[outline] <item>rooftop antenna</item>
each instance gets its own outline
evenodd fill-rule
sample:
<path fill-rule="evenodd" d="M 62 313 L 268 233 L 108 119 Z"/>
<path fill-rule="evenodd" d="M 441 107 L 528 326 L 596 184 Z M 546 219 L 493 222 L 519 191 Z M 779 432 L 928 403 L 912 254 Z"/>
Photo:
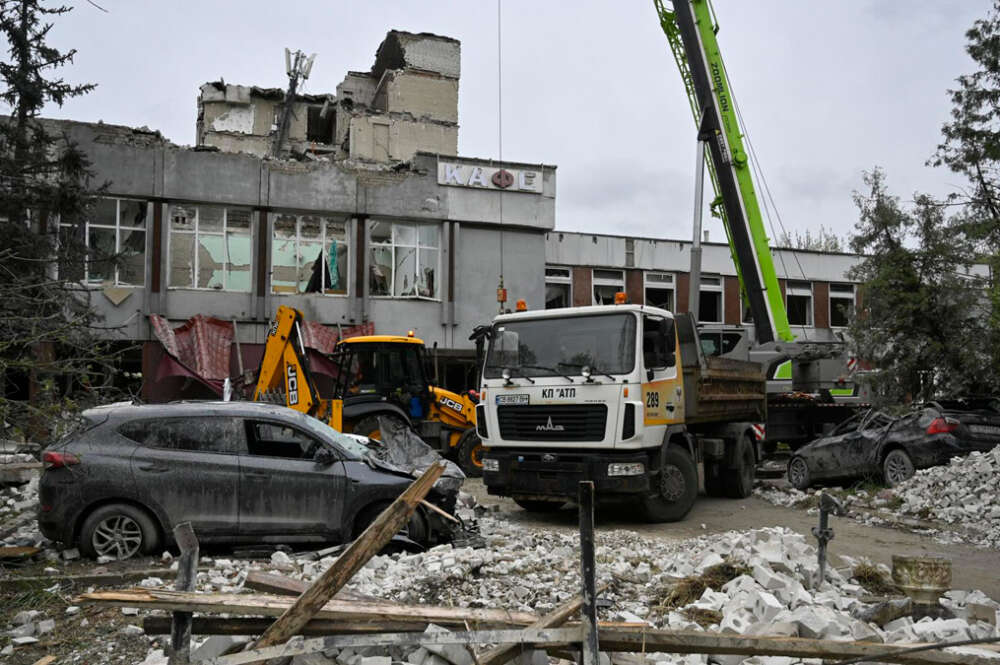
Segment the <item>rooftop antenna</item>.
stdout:
<path fill-rule="evenodd" d="M 281 155 L 282 149 L 287 133 L 299 82 L 308 79 L 316 56 L 315 53 L 307 57 L 302 51 L 296 50 L 293 55 L 286 47 L 284 51 L 285 57 L 286 71 L 289 81 L 277 126 L 277 130 L 272 148 L 272 156 L 278 159 Z"/>

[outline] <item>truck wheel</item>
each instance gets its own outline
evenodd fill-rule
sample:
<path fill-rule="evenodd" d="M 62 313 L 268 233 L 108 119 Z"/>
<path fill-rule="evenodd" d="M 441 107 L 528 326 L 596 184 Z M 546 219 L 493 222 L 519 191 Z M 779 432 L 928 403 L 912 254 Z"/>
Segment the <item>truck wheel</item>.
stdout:
<path fill-rule="evenodd" d="M 746 498 L 752 494 L 755 477 L 756 466 L 752 443 L 747 436 L 742 436 L 737 442 L 734 456 L 735 460 L 735 467 L 726 471 L 726 495 L 731 498 Z"/>
<path fill-rule="evenodd" d="M 708 496 L 715 497 L 721 497 L 726 496 L 726 483 L 724 464 L 717 462 L 706 462 L 704 466 L 704 479 L 705 491 Z"/>
<path fill-rule="evenodd" d="M 467 477 L 474 478 L 482 477 L 483 471 L 483 466 L 482 457 L 486 449 L 474 428 L 471 428 L 463 433 L 456 446 L 457 452 L 457 461 L 459 466 Z"/>
<path fill-rule="evenodd" d="M 366 417 L 356 423 L 351 432 L 355 434 L 368 437 L 375 440 L 382 441 L 381 427 L 379 421 L 380 418 L 394 423 L 401 427 L 408 427 L 404 420 L 393 414 L 377 414 Z"/>
<path fill-rule="evenodd" d="M 696 498 L 698 487 L 696 466 L 688 452 L 678 446 L 670 445 L 663 451 L 660 469 L 655 481 L 655 493 L 642 498 L 642 506 L 646 519 L 651 522 L 668 522 L 680 520 L 689 512 Z"/>
<path fill-rule="evenodd" d="M 559 500 L 531 500 L 514 497 L 513 501 L 524 510 L 528 512 L 553 512 L 560 509 L 565 503 L 565 501 Z"/>

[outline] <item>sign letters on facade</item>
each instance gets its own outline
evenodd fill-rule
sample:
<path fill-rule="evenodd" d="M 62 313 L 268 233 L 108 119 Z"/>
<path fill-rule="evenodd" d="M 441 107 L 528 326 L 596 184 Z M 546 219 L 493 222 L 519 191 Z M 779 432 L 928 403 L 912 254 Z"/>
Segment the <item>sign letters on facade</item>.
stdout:
<path fill-rule="evenodd" d="M 444 162 L 438 162 L 438 184 L 465 187 L 531 192 L 542 193 L 542 171 L 519 169 L 508 169 Z"/>

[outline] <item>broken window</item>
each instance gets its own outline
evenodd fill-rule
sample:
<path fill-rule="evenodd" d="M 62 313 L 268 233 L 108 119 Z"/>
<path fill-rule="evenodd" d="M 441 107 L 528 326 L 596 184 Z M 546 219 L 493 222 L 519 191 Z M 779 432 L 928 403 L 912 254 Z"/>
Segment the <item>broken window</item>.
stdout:
<path fill-rule="evenodd" d="M 717 276 L 702 276 L 700 280 L 698 321 L 709 323 L 723 323 L 723 291 L 722 278 Z"/>
<path fill-rule="evenodd" d="M 593 305 L 607 305 L 615 303 L 614 299 L 616 293 L 625 291 L 624 272 L 620 270 L 608 270 L 594 269 L 592 272 L 593 296 Z"/>
<path fill-rule="evenodd" d="M 306 139 L 309 141 L 328 144 L 334 143 L 335 113 L 332 105 L 326 104 L 322 106 L 308 106 Z"/>
<path fill-rule="evenodd" d="M 545 277 L 546 301 L 545 308 L 550 309 L 570 307 L 572 303 L 572 296 L 571 274 L 569 268 L 555 267 L 547 267 L 545 269 Z"/>
<path fill-rule="evenodd" d="M 830 284 L 830 323 L 831 327 L 845 327 L 849 325 L 850 320 L 854 313 L 855 303 L 855 292 L 853 284 Z"/>
<path fill-rule="evenodd" d="M 440 262 L 439 239 L 440 229 L 438 225 L 378 221 L 371 225 L 369 239 L 369 291 L 372 296 L 438 298 L 438 283 L 437 276 Z"/>
<path fill-rule="evenodd" d="M 249 455 L 284 458 L 311 460 L 322 445 L 319 441 L 308 434 L 299 430 L 283 424 L 267 422 L 252 422 L 252 434 L 248 442 Z"/>
<path fill-rule="evenodd" d="M 175 288 L 189 288 L 247 292 L 251 291 L 252 234 L 251 225 L 252 213 L 249 209 L 214 206 L 195 206 L 182 204 L 170 206 L 169 265 L 169 286 Z"/>
<path fill-rule="evenodd" d="M 674 292 L 674 275 L 669 273 L 646 272 L 644 276 L 645 285 L 644 298 L 644 304 L 664 309 L 670 311 L 674 311 L 674 305 L 675 301 Z"/>
<path fill-rule="evenodd" d="M 811 282 L 788 281 L 786 287 L 786 306 L 789 324 L 799 326 L 813 326 L 813 305 L 812 286 Z"/>
<path fill-rule="evenodd" d="M 143 286 L 145 278 L 145 263 L 146 223 L 148 215 L 148 202 L 113 198 L 99 198 L 89 216 L 79 224 L 65 223 L 60 224 L 61 255 L 60 260 L 60 274 L 64 279 L 115 285 Z M 79 246 L 85 253 L 82 257 L 73 245 Z"/>
<path fill-rule="evenodd" d="M 349 248 L 347 237 L 347 224 L 345 220 L 319 216 L 288 214 L 277 214 L 275 221 L 272 246 L 271 277 L 272 291 L 276 293 L 321 293 L 335 295 L 347 295 Z"/>

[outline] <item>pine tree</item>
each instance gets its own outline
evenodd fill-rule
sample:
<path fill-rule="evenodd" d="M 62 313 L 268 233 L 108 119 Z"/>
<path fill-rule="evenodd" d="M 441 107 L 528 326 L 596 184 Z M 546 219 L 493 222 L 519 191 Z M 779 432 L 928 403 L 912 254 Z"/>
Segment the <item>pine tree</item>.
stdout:
<path fill-rule="evenodd" d="M 50 417 L 75 405 L 78 398 L 96 400 L 95 384 L 104 382 L 113 372 L 114 358 L 99 340 L 99 322 L 89 302 L 89 290 L 67 279 L 67 269 L 89 259 L 80 229 L 100 188 L 92 188 L 90 162 L 78 147 L 40 118 L 43 108 L 89 92 L 95 85 L 70 85 L 55 73 L 72 62 L 75 50 L 61 52 L 45 42 L 53 25 L 49 20 L 71 10 L 64 6 L 46 7 L 41 0 L 0 0 L 0 29 L 8 45 L 7 57 L 0 65 L 0 78 L 4 86 L 0 99 L 9 109 L 9 117 L 0 117 L 0 376 L 4 385 L 0 398 L 3 437 L 39 436 L 52 429 Z M 34 386 L 30 395 L 24 394 L 27 385 Z"/>

